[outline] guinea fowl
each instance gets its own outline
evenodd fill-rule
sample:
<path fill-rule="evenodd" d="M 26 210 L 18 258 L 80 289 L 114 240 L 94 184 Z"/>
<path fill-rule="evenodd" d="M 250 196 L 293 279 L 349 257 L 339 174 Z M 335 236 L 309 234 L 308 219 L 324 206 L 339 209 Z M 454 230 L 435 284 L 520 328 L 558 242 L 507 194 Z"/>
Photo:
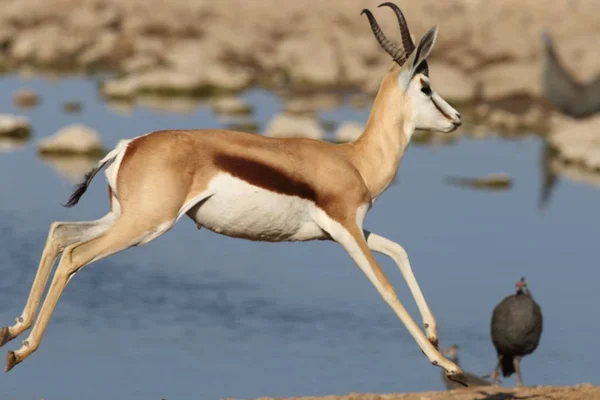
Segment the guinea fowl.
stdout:
<path fill-rule="evenodd" d="M 538 346 L 542 332 L 543 320 L 540 307 L 534 300 L 523 277 L 516 284 L 516 293 L 504 298 L 494 309 L 491 322 L 491 331 L 492 341 L 497 353 L 497 364 L 491 375 L 493 384 L 498 382 L 499 368 L 505 378 L 517 373 L 517 386 L 523 386 L 520 368 L 520 362 L 521 358 L 533 352 Z"/>
<path fill-rule="evenodd" d="M 492 385 L 491 383 L 479 376 L 469 372 L 463 370 L 464 374 L 467 378 L 469 387 L 482 386 L 488 386 Z M 458 355 L 459 345 L 452 345 L 439 351 L 448 359 L 458 365 L 459 365 L 459 359 Z M 442 370 L 442 379 L 445 385 L 448 390 L 464 388 L 464 386 L 451 380 L 447 378 L 446 374 Z"/>
<path fill-rule="evenodd" d="M 544 44 L 545 54 L 543 73 L 543 86 L 544 94 L 551 103 L 559 109 L 562 113 L 575 118 L 583 118 L 600 111 L 600 76 L 596 77 L 594 80 L 583 84 L 575 80 L 562 65 L 555 50 L 552 39 L 548 33 L 542 33 L 542 39 Z"/>

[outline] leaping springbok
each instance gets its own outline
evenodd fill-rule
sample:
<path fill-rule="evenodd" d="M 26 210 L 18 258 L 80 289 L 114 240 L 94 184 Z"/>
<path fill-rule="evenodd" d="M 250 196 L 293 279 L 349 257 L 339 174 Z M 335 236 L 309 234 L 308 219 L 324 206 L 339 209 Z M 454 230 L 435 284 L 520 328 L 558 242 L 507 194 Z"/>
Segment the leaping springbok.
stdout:
<path fill-rule="evenodd" d="M 379 5 L 391 7 L 397 16 L 403 44 L 399 47 L 387 40 L 370 10 L 364 10 L 376 40 L 395 61 L 383 78 L 363 134 L 353 142 L 338 144 L 303 138 L 272 138 L 228 130 L 162 130 L 120 142 L 86 177 L 70 197 L 66 206 L 75 206 L 98 171 L 105 167 L 111 211 L 99 220 L 84 222 L 53 222 L 25 308 L 14 325 L 2 328 L 0 339 L 2 345 L 18 336 L 31 326 L 54 262 L 59 253 L 63 253 L 32 331 L 18 350 L 8 352 L 6 362 L 7 372 L 38 349 L 54 308 L 66 285 L 84 266 L 131 247 L 147 243 L 171 229 L 182 216 L 187 215 L 200 227 L 228 236 L 256 241 L 284 242 L 289 241 L 332 240 L 342 246 L 401 320 L 431 363 L 444 369 L 449 378 L 466 384 L 466 379 L 458 366 L 441 355 L 437 348 L 438 343 L 436 323 L 412 271 L 406 251 L 397 243 L 363 229 L 363 221 L 367 212 L 395 178 L 401 159 L 415 129 L 453 132 L 461 123 L 461 115 L 432 89 L 426 60 L 432 50 L 438 31 L 436 25 L 423 36 L 416 49 L 401 10 L 391 2 Z M 411 291 L 423 320 L 425 335 L 407 312 L 374 257 L 372 251 L 389 255 L 398 266 Z"/>

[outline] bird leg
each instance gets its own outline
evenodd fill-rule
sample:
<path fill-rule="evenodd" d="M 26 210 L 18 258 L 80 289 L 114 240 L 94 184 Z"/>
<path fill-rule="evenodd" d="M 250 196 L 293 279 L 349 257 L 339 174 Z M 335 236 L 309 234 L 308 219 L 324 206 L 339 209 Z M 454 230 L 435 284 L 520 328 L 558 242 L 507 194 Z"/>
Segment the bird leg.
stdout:
<path fill-rule="evenodd" d="M 516 356 L 518 357 L 514 357 L 513 361 L 513 365 L 517 376 L 517 387 L 522 387 L 524 386 L 521 375 L 520 364 L 520 357 Z"/>
<path fill-rule="evenodd" d="M 499 375 L 499 370 L 501 365 L 502 359 L 502 355 L 498 355 L 497 362 L 493 370 L 490 375 L 491 380 L 493 384 L 499 384 L 500 382 Z"/>

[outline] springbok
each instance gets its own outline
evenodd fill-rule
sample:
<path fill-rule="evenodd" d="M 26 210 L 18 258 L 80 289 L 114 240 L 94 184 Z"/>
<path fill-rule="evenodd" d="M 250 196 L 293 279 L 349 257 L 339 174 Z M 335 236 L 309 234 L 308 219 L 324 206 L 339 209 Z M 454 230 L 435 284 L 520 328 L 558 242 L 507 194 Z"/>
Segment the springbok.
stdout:
<path fill-rule="evenodd" d="M 59 253 L 63 253 L 32 331 L 19 349 L 7 353 L 6 372 L 37 350 L 54 309 L 66 285 L 84 266 L 131 247 L 148 243 L 171 229 L 182 216 L 187 215 L 200 227 L 228 236 L 256 241 L 284 242 L 289 241 L 332 240 L 342 246 L 407 328 L 431 363 L 444 369 L 449 378 L 467 384 L 462 370 L 454 363 L 443 357 L 437 349 L 438 343 L 436 321 L 426 302 L 412 271 L 406 251 L 397 243 L 363 229 L 363 221 L 367 212 L 395 178 L 401 159 L 415 129 L 453 132 L 461 123 L 461 115 L 431 88 L 427 59 L 434 45 L 438 30 L 436 25 L 423 36 L 416 49 L 401 9 L 391 3 L 383 3 L 393 9 L 397 17 L 402 37 L 401 48 L 388 40 L 370 11 L 364 10 L 376 40 L 395 61 L 383 78 L 363 134 L 353 142 L 337 144 L 304 138 L 272 138 L 228 130 L 162 130 L 119 142 L 78 185 L 65 206 L 75 206 L 96 174 L 106 166 L 110 211 L 99 220 L 84 222 L 53 222 L 24 311 L 13 326 L 4 327 L 0 333 L 0 343 L 4 344 L 30 328 L 53 264 Z M 374 257 L 372 250 L 387 255 L 395 261 L 408 285 L 423 319 L 425 335 L 407 312 Z"/>

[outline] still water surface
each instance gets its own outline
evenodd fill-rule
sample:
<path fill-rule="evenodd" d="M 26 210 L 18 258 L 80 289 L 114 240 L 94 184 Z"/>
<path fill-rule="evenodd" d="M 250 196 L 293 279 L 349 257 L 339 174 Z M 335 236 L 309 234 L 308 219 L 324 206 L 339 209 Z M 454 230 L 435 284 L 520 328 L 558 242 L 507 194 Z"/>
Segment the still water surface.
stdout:
<path fill-rule="evenodd" d="M 208 399 L 330 394 L 334 393 L 442 390 L 439 369 L 429 364 L 405 329 L 341 248 L 332 243 L 254 243 L 220 236 L 205 230 L 198 231 L 190 220 L 182 219 L 176 228 L 150 244 L 128 250 L 84 268 L 64 291 L 39 350 L 7 375 L 0 375 L 0 399 Z M 533 138 L 513 141 L 462 139 L 457 145 L 438 147 L 411 146 L 404 159 L 397 184 L 391 186 L 368 216 L 364 227 L 404 244 L 428 302 L 437 316 L 441 345 L 460 344 L 463 368 L 485 374 L 493 368 L 495 355 L 489 336 L 489 322 L 492 308 L 513 289 L 514 282 L 524 275 L 543 310 L 546 324 L 539 349 L 522 362 L 525 383 L 566 385 L 582 382 L 600 383 L 595 367 L 599 353 L 595 344 L 600 333 L 597 248 L 600 229 L 597 216 L 600 192 L 591 186 L 561 180 L 555 189 L 550 204 L 542 210 L 538 205 L 542 182 L 541 159 L 542 144 Z M 106 146 L 113 147 L 119 140 L 157 129 L 220 127 L 222 122 L 206 107 L 201 106 L 187 114 L 160 112 L 137 106 L 130 115 L 117 112 L 98 97 L 94 81 L 74 78 L 58 82 L 7 77 L 0 80 L 0 112 L 24 114 L 32 120 L 35 134 L 24 147 L 0 155 L 0 326 L 12 323 L 23 309 L 51 221 L 96 219 L 107 211 L 106 184 L 100 174 L 76 208 L 62 208 L 74 184 L 35 155 L 35 142 L 69 123 L 82 122 L 99 131 Z M 509 173 L 516 182 L 511 190 L 503 192 L 473 191 L 444 184 L 447 175 L 480 175 L 501 171 Z M 244 96 L 255 106 L 254 116 L 263 126 L 281 107 L 276 97 L 253 90 Z M 393 261 L 377 256 L 408 309 L 420 324 L 416 307 Z M 12 106 L 11 93 L 26 85 L 42 95 L 42 105 L 30 111 L 19 111 Z M 322 113 L 327 120 L 365 122 L 369 111 L 344 107 Z M 64 115 L 60 109 L 65 100 L 82 100 L 83 112 L 78 115 Z M 3 350 L 18 348 L 21 338 L 7 344 Z M 514 376 L 504 383 L 513 386 Z"/>

